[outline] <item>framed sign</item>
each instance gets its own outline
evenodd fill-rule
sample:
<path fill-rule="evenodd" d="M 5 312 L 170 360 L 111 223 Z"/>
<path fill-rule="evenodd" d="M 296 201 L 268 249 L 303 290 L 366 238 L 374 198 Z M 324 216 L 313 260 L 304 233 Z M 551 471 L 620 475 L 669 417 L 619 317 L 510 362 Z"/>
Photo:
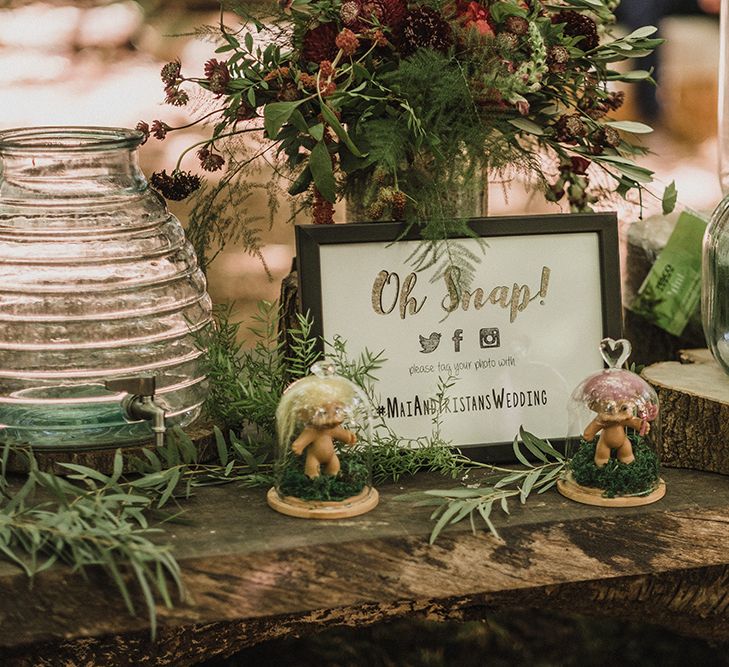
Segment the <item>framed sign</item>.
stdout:
<path fill-rule="evenodd" d="M 468 285 L 464 285 L 458 265 L 415 270 L 409 257 L 422 246 L 418 230 L 399 223 L 369 223 L 334 225 L 305 225 L 295 228 L 302 306 L 312 314 L 315 334 L 330 342 L 337 335 L 346 341 L 348 354 L 353 357 L 366 349 L 374 353 L 382 350 L 387 361 L 378 372 L 378 411 L 399 436 L 415 438 L 430 434 L 439 380 L 451 377 L 456 380 L 441 405 L 442 435 L 459 447 L 510 444 L 521 425 L 538 436 L 561 439 L 568 435 L 567 413 L 568 396 L 582 379 L 603 366 L 598 343 L 604 337 L 621 337 L 621 309 L 617 222 L 615 213 L 479 218 L 468 223 L 477 237 L 452 240 L 479 257 Z"/>

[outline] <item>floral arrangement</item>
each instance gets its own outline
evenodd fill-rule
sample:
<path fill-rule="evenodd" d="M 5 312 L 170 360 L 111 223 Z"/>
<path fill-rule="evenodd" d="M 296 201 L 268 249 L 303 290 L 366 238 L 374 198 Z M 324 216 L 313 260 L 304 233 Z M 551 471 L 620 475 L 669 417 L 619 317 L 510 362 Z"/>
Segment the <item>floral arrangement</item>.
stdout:
<path fill-rule="evenodd" d="M 612 36 L 615 0 L 280 0 L 274 16 L 262 21 L 237 10 L 244 22 L 236 32 L 221 23 L 215 30 L 221 44 L 200 77 L 185 77 L 180 62 L 169 63 L 161 70 L 168 104 L 187 105 L 192 87 L 209 92 L 215 108 L 192 121 L 210 123 L 210 137 L 193 146 L 203 171 L 225 170 L 219 187 L 225 187 L 258 157 L 269 160 L 291 196 L 303 196 L 311 205 L 314 222 L 332 223 L 333 204 L 345 196 L 359 203 L 360 218 L 428 221 L 433 236 L 447 234 L 443 221 L 460 214 L 478 194 L 485 170 L 507 178 L 521 172 L 552 201 L 566 200 L 573 211 L 588 211 L 602 195 L 616 193 L 623 197 L 651 180 L 651 171 L 635 165 L 635 158 L 646 152 L 634 136 L 652 130 L 642 123 L 614 120 L 609 115 L 623 104 L 624 94 L 613 89 L 613 83 L 650 79 L 648 70 L 614 70 L 615 63 L 649 54 L 660 42 L 650 26 L 618 38 Z M 180 169 L 154 174 L 151 183 L 168 199 L 182 199 L 201 186 L 200 176 Z M 242 160 L 240 134 L 264 132 L 264 149 Z M 156 120 L 137 127 L 160 140 L 176 129 Z M 592 178 L 600 171 L 611 178 Z"/>

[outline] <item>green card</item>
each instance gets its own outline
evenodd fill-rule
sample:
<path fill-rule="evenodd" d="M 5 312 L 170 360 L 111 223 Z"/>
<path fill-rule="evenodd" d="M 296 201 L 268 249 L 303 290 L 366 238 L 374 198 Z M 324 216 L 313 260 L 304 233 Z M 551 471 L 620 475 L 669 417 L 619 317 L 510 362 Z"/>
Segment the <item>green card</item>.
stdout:
<path fill-rule="evenodd" d="M 698 213 L 691 211 L 683 211 L 678 219 L 676 226 L 665 247 L 659 255 L 640 288 L 634 300 L 627 307 L 673 335 L 681 335 L 686 325 L 698 308 L 701 294 L 701 268 L 703 235 L 708 221 Z"/>

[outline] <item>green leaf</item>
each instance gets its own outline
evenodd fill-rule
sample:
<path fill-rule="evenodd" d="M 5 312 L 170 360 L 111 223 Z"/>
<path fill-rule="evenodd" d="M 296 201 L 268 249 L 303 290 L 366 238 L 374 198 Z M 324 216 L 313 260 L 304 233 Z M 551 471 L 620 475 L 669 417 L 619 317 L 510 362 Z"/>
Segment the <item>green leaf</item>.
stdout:
<path fill-rule="evenodd" d="M 643 123 L 632 121 L 610 121 L 605 124 L 613 128 L 634 134 L 645 134 L 653 132 L 653 128 Z"/>
<path fill-rule="evenodd" d="M 665 188 L 662 199 L 662 211 L 664 215 L 670 214 L 675 208 L 677 201 L 677 189 L 674 180 Z"/>
<path fill-rule="evenodd" d="M 513 450 L 516 457 L 522 464 L 529 467 L 533 467 L 531 463 L 526 459 L 520 449 L 517 436 L 513 441 Z"/>
<path fill-rule="evenodd" d="M 494 3 L 489 7 L 489 10 L 491 17 L 495 22 L 500 23 L 507 17 L 511 15 L 527 17 L 527 11 L 513 2 L 503 1 L 502 2 Z"/>
<path fill-rule="evenodd" d="M 307 165 L 288 189 L 288 194 L 294 196 L 307 190 L 312 181 L 312 175 L 309 166 Z"/>
<path fill-rule="evenodd" d="M 321 104 L 321 112 L 325 122 L 331 126 L 337 135 L 355 157 L 365 157 L 365 156 L 352 141 L 345 129 L 327 104 Z"/>
<path fill-rule="evenodd" d="M 648 37 L 656 33 L 658 28 L 654 26 L 648 25 L 649 26 L 644 26 L 637 29 L 622 39 L 625 40 L 638 39 Z"/>
<path fill-rule="evenodd" d="M 491 533 L 498 539 L 501 539 L 499 534 L 490 518 L 491 513 L 492 509 L 492 505 L 493 501 L 487 503 L 481 504 L 478 507 L 479 512 L 483 520 L 486 524 Z"/>
<path fill-rule="evenodd" d="M 332 203 L 336 202 L 336 186 L 331 158 L 328 150 L 324 142 L 319 142 L 314 146 L 309 159 L 309 167 L 311 171 L 315 185 L 323 197 L 328 201 Z"/>
<path fill-rule="evenodd" d="M 536 123 L 525 118 L 516 118 L 512 119 L 509 119 L 509 123 L 521 130 L 533 135 L 540 136 L 544 135 L 544 130 Z"/>
<path fill-rule="evenodd" d="M 251 33 L 247 32 L 244 37 L 244 40 L 245 46 L 248 52 L 251 53 L 253 52 L 253 45 L 254 47 L 253 37 Z"/>
<path fill-rule="evenodd" d="M 453 488 L 455 489 L 439 490 L 437 489 L 424 491 L 425 494 L 431 496 L 447 498 L 476 498 L 482 496 L 491 489 L 486 489 L 478 488 L 474 489 L 462 488 Z"/>
<path fill-rule="evenodd" d="M 522 425 L 519 431 L 520 436 L 524 442 L 529 441 L 534 446 L 546 454 L 551 456 L 560 461 L 564 460 L 564 456 L 557 451 L 548 441 L 537 437 L 533 434 L 525 430 Z"/>
<path fill-rule="evenodd" d="M 216 424 L 214 427 L 214 434 L 218 456 L 220 464 L 224 466 L 228 463 L 228 448 L 223 434 Z"/>
<path fill-rule="evenodd" d="M 643 81 L 651 78 L 651 72 L 646 70 L 633 70 L 628 72 L 609 75 L 607 79 L 612 80 L 630 82 Z"/>
<path fill-rule="evenodd" d="M 154 471 L 160 471 L 162 467 L 161 461 L 160 460 L 156 453 L 144 447 L 142 450 L 143 455 L 147 458 L 151 466 Z"/>
<path fill-rule="evenodd" d="M 319 142 L 323 141 L 324 133 L 324 125 L 321 123 L 316 124 L 316 125 L 308 127 L 309 134 L 313 137 Z"/>
<path fill-rule="evenodd" d="M 300 132 L 304 134 L 309 134 L 309 127 L 302 113 L 297 109 L 292 113 L 292 114 L 289 120 L 290 123 Z"/>
<path fill-rule="evenodd" d="M 529 473 L 526 477 L 521 487 L 520 492 L 520 499 L 522 504 L 526 502 L 526 498 L 527 498 L 532 489 L 532 488 L 542 472 L 541 468 L 536 468 Z"/>
<path fill-rule="evenodd" d="M 525 432 L 521 429 L 522 442 L 533 456 L 544 463 L 548 463 L 548 459 L 545 455 L 535 443 L 533 439 L 528 437 L 526 439 L 524 436 Z"/>
<path fill-rule="evenodd" d="M 70 470 L 78 473 L 82 478 L 87 477 L 98 481 L 104 484 L 108 484 L 110 481 L 109 477 L 94 469 L 81 465 L 69 463 L 59 463 L 59 465 Z"/>
<path fill-rule="evenodd" d="M 527 473 L 527 471 L 519 471 L 508 475 L 504 477 L 499 480 L 494 484 L 494 488 L 501 488 L 515 481 L 524 477 Z"/>
<path fill-rule="evenodd" d="M 264 126 L 266 134 L 270 139 L 275 139 L 282 126 L 287 122 L 298 106 L 302 104 L 305 100 L 299 100 L 287 102 L 273 102 L 264 106 Z"/>
<path fill-rule="evenodd" d="M 117 449 L 114 456 L 113 465 L 113 470 L 110 482 L 112 484 L 116 484 L 122 474 L 123 470 L 123 457 L 121 451 L 121 449 Z"/>
<path fill-rule="evenodd" d="M 453 501 L 447 505 L 446 509 L 441 515 L 434 527 L 430 535 L 429 544 L 432 545 L 435 541 L 442 530 L 461 509 L 463 505 L 464 501 Z"/>
<path fill-rule="evenodd" d="M 161 508 L 165 505 L 172 495 L 176 487 L 179 482 L 180 476 L 180 470 L 179 468 L 173 469 L 173 473 L 170 477 L 166 487 L 157 504 L 157 508 Z"/>

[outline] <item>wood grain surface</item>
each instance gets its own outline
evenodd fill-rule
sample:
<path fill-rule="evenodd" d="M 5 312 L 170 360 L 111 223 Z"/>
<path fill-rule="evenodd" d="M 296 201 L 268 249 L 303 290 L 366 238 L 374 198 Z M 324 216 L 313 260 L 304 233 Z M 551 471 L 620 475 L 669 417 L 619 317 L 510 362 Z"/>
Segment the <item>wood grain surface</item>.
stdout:
<path fill-rule="evenodd" d="M 656 390 L 660 402 L 663 439 L 661 457 L 664 465 L 729 474 L 729 378 L 706 350 L 684 350 L 681 355 L 682 362 L 662 362 L 649 366 L 643 370 L 643 376 Z"/>
<path fill-rule="evenodd" d="M 132 617 L 126 611 L 112 582 L 101 572 L 90 572 L 87 580 L 63 567 L 54 567 L 38 576 L 31 589 L 25 576 L 7 562 L 0 562 L 0 652 L 3 665 L 188 665 L 214 655 L 226 655 L 267 639 L 313 632 L 334 625 L 362 625 L 410 614 L 432 619 L 477 618 L 498 610 L 530 607 L 647 620 L 689 634 L 711 638 L 724 637 L 729 600 L 729 479 L 714 474 L 666 469 L 667 495 L 662 501 L 644 508 L 609 509 L 577 505 L 553 491 L 512 506 L 512 514 L 494 516 L 503 541 L 479 529 L 474 536 L 465 524 L 446 530 L 432 547 L 428 543 L 430 509 L 398 498 L 402 493 L 454 484 L 427 475 L 380 488 L 382 500 L 378 508 L 363 516 L 334 522 L 298 520 L 280 515 L 266 506 L 265 489 L 243 489 L 233 486 L 206 488 L 185 505 L 190 525 L 167 526 L 167 538 L 174 544 L 191 600 L 172 609 L 159 608 L 161 628 L 152 643 L 139 596 L 140 615 Z"/>

